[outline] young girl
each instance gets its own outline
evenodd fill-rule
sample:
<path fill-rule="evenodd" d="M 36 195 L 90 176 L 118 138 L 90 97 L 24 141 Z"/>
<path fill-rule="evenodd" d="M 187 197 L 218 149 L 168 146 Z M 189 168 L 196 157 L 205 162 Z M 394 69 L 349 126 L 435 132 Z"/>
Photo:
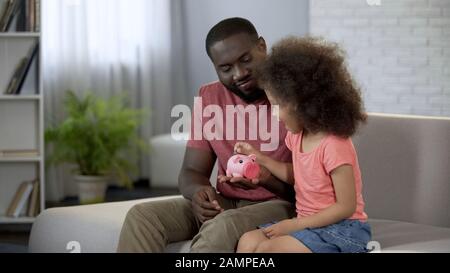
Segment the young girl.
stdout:
<path fill-rule="evenodd" d="M 342 51 L 335 45 L 316 38 L 298 38 L 293 37 L 282 40 L 274 46 L 271 53 L 259 71 L 260 80 L 272 105 L 279 105 L 279 118 L 285 125 L 289 132 L 285 140 L 288 148 L 292 151 L 293 163 L 289 164 L 273 160 L 246 143 L 237 143 L 234 150 L 238 153 L 257 155 L 257 162 L 281 180 L 294 185 L 296 193 L 296 203 L 297 217 L 279 222 L 274 222 L 263 225 L 256 230 L 245 233 L 241 238 L 238 244 L 237 252 L 366 252 L 366 246 L 371 238 L 371 232 L 364 209 L 361 175 L 356 152 L 350 138 L 355 133 L 359 123 L 366 120 L 359 91 L 346 68 Z"/>

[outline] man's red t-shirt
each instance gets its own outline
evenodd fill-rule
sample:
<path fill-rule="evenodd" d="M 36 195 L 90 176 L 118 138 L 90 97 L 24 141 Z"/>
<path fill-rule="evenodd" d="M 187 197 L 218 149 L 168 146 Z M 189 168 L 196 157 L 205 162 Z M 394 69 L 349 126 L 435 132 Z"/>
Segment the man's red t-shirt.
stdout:
<path fill-rule="evenodd" d="M 228 160 L 234 153 L 234 146 L 236 142 L 241 141 L 247 142 L 257 149 L 261 150 L 274 159 L 285 162 L 292 162 L 291 152 L 285 145 L 286 130 L 284 125 L 272 116 L 270 103 L 266 97 L 249 104 L 236 95 L 219 82 L 215 82 L 201 87 L 192 115 L 191 128 L 191 136 L 186 146 L 214 152 L 218 159 L 218 175 L 225 175 Z M 223 196 L 233 199 L 241 199 L 255 201 L 269 200 L 277 197 L 276 195 L 262 187 L 250 190 L 233 187 L 226 183 L 217 183 L 217 189 Z M 267 147 L 269 143 L 272 143 L 271 148 Z M 271 127 L 274 121 L 274 128 Z"/>

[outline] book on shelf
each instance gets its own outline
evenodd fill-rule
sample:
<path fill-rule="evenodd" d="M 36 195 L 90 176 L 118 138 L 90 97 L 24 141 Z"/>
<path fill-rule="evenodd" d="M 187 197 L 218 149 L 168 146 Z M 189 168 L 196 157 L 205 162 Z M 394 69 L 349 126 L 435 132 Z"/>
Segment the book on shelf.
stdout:
<path fill-rule="evenodd" d="M 19 6 L 20 4 L 20 7 L 17 13 L 15 22 L 16 28 L 15 30 L 16 32 L 25 31 L 28 29 L 27 26 L 27 17 L 26 2 L 24 2 L 28 0 L 18 0 L 20 1 Z"/>
<path fill-rule="evenodd" d="M 21 59 L 16 68 L 6 90 L 4 94 L 12 95 L 16 95 L 20 94 L 23 85 L 26 79 L 26 77 L 33 61 L 33 60 L 37 54 L 39 46 L 39 42 L 37 40 L 30 49 L 26 56 Z"/>
<path fill-rule="evenodd" d="M 6 0 L 2 6 L 0 6 L 0 32 L 1 30 L 3 25 L 6 17 L 9 11 L 11 3 L 11 0 Z"/>
<path fill-rule="evenodd" d="M 33 180 L 33 189 L 31 193 L 29 202 L 28 203 L 27 212 L 27 216 L 30 217 L 35 217 L 39 214 L 40 206 L 40 200 L 39 196 L 40 190 L 40 185 L 39 180 L 35 180 L 34 182 Z"/>
<path fill-rule="evenodd" d="M 14 158 L 27 157 L 38 157 L 39 155 L 39 151 L 34 149 L 23 149 L 21 150 L 0 150 L 0 158 L 9 158 L 16 157 Z"/>
<path fill-rule="evenodd" d="M 41 26 L 40 27 L 41 15 L 41 0 L 34 0 L 34 8 L 35 6 L 34 13 L 35 11 L 34 18 L 34 31 L 36 32 L 40 32 Z"/>
<path fill-rule="evenodd" d="M 40 31 L 40 0 L 7 0 L 0 11 L 0 32 L 14 31 L 19 32 L 36 32 Z M 10 28 L 15 25 L 15 30 Z"/>
<path fill-rule="evenodd" d="M 4 32 L 8 31 L 8 30 L 11 25 L 14 18 L 19 11 L 21 7 L 20 6 L 22 0 L 7 0 L 4 5 L 2 15 L 0 19 L 0 32 Z"/>
<path fill-rule="evenodd" d="M 22 8 L 21 20 L 17 22 L 16 31 L 31 31 L 36 32 L 40 31 L 40 25 L 38 20 L 40 20 L 40 0 L 20 0 L 23 1 Z"/>
<path fill-rule="evenodd" d="M 32 181 L 25 181 L 21 183 L 14 196 L 6 212 L 6 217 L 12 217 L 17 218 L 23 215 L 28 216 L 29 210 L 29 206 L 26 206 L 27 202 L 31 203 L 30 196 L 31 198 L 35 187 L 37 187 L 36 191 L 39 191 L 37 179 Z M 35 207 L 33 207 L 33 214 L 35 211 Z M 37 194 L 39 193 L 35 193 L 35 195 Z M 36 202 L 36 200 L 33 201 Z"/>

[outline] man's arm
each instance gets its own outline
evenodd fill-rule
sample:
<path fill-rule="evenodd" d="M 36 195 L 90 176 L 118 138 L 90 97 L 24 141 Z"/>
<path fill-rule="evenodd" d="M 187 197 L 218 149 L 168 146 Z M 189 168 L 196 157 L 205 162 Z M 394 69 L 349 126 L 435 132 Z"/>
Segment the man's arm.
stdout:
<path fill-rule="evenodd" d="M 215 163 L 216 155 L 211 152 L 199 149 L 187 147 L 186 150 L 182 167 L 179 176 L 178 182 L 180 191 L 185 198 L 191 200 L 194 213 L 198 219 L 202 222 L 213 218 L 223 210 L 218 203 L 215 189 L 211 186 L 210 179 L 211 173 Z"/>
<path fill-rule="evenodd" d="M 186 150 L 181 170 L 178 178 L 179 188 L 183 196 L 191 201 L 193 196 L 200 188 L 207 186 L 211 187 L 210 179 L 211 173 L 215 163 L 216 157 L 214 153 L 204 150 L 193 148 L 187 147 Z"/>

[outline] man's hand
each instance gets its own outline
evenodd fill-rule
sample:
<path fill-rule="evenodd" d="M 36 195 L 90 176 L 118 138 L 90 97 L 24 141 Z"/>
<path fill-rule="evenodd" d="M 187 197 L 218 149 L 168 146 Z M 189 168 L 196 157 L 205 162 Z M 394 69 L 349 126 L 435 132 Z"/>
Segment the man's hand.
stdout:
<path fill-rule="evenodd" d="M 219 204 L 217 200 L 217 196 L 216 192 L 214 188 L 210 186 L 205 186 L 207 187 L 203 187 L 193 195 L 192 202 L 193 213 L 201 223 L 214 218 L 215 216 L 224 211 L 224 210 Z"/>
<path fill-rule="evenodd" d="M 233 186 L 245 189 L 254 189 L 260 186 L 263 186 L 265 181 L 271 177 L 271 173 L 264 167 L 260 165 L 260 173 L 258 177 L 258 178 L 250 180 L 243 177 L 228 177 L 223 175 L 219 175 L 218 178 L 218 182 L 221 183 L 228 183 Z"/>
<path fill-rule="evenodd" d="M 266 237 L 270 239 L 285 235 L 292 234 L 290 233 L 303 229 L 301 228 L 300 228 L 296 218 L 292 219 L 289 219 L 281 221 L 273 225 L 263 229 L 262 230 Z"/>
<path fill-rule="evenodd" d="M 234 187 L 236 187 L 248 190 L 249 189 L 254 189 L 259 187 L 258 182 L 259 184 L 259 179 L 254 179 L 250 180 L 243 177 L 228 177 L 223 175 L 219 175 L 218 178 L 218 182 L 221 183 L 227 183 Z"/>

